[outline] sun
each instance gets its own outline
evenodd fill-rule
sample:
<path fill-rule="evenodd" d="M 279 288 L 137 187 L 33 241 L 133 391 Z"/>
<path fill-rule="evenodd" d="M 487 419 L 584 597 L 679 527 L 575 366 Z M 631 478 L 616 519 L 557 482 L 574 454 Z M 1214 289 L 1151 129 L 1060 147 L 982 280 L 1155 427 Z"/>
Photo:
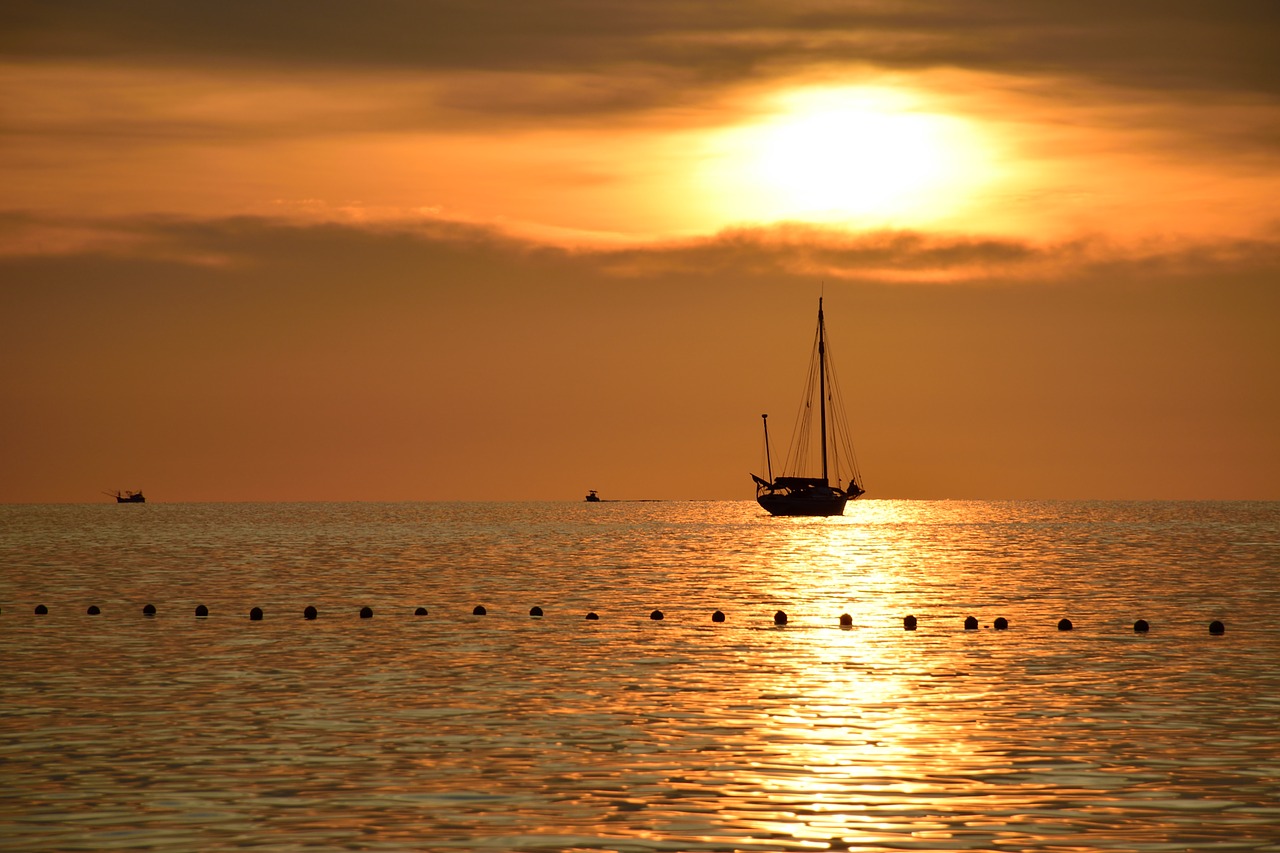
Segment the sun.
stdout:
<path fill-rule="evenodd" d="M 791 90 L 773 97 L 757 121 L 725 131 L 718 137 L 707 175 L 727 201 L 726 214 L 759 221 L 797 220 L 858 225 L 910 226 L 936 221 L 955 214 L 992 172 L 979 134 L 970 121 L 923 107 L 922 97 L 886 88 L 845 87 Z"/>

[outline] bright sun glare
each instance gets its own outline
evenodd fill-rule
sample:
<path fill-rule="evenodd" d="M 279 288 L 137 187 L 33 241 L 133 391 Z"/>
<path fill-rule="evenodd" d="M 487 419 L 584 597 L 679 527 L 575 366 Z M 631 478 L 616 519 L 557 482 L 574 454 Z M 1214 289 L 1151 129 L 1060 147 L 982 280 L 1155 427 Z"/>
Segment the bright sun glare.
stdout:
<path fill-rule="evenodd" d="M 707 177 L 726 201 L 727 213 L 739 221 L 745 218 L 761 221 L 797 220 L 864 225 L 910 225 L 939 220 L 956 214 L 992 173 L 977 129 L 965 119 L 923 109 L 917 98 L 895 90 L 875 88 L 795 89 L 777 97 L 763 121 L 729 130 L 718 137 Z"/>

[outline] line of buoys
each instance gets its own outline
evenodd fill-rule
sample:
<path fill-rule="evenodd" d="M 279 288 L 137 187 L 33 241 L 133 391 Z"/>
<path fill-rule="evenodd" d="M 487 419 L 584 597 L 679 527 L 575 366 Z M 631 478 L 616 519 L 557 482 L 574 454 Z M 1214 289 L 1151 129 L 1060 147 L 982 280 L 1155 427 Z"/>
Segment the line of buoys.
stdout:
<path fill-rule="evenodd" d="M 902 621 L 904 631 L 915 631 L 919 624 L 915 615 L 906 615 Z M 1133 632 L 1144 634 L 1150 632 L 1150 623 L 1144 619 L 1137 619 L 1133 625 Z M 1225 624 L 1219 620 L 1213 620 L 1208 628 L 1211 635 L 1225 635 Z M 783 610 L 777 610 L 773 617 L 774 626 L 786 626 L 789 622 L 789 617 Z M 995 630 L 1003 631 L 1009 629 L 1009 620 L 1003 616 L 994 619 L 992 626 Z M 964 631 L 976 630 L 980 625 L 975 616 L 967 616 L 964 620 Z M 838 620 L 841 628 L 852 628 L 854 618 L 848 613 L 842 613 Z M 1075 627 L 1069 618 L 1061 618 L 1057 624 L 1057 631 L 1072 631 Z M 728 617 L 722 610 L 714 610 L 710 620 L 715 623 L 724 623 Z M 263 610 L 259 607 L 253 607 L 248 614 L 251 621 L 263 620 Z M 317 607 L 309 606 L 303 610 L 304 619 L 313 620 L 318 616 Z M 209 617 L 210 611 L 206 605 L 200 603 L 194 611 L 196 617 Z M 144 616 L 156 616 L 158 611 L 154 604 L 145 604 L 141 611 Z M 363 619 L 372 618 L 374 614 L 371 607 L 365 606 L 359 610 L 359 617 Z M 530 617 L 541 617 L 545 615 L 541 606 L 532 606 L 528 612 Z M 666 619 L 662 610 L 656 609 L 649 614 L 650 620 L 659 621 Z M 102 615 L 101 607 L 95 605 L 89 605 L 85 614 L 92 616 Z M 43 603 L 34 607 L 34 615 L 49 615 L 49 609 Z M 488 615 L 485 605 L 475 605 L 471 614 L 478 616 Z M 416 607 L 414 616 L 425 616 L 430 613 L 426 607 Z M 595 611 L 586 613 L 585 620 L 596 621 L 601 618 Z"/>

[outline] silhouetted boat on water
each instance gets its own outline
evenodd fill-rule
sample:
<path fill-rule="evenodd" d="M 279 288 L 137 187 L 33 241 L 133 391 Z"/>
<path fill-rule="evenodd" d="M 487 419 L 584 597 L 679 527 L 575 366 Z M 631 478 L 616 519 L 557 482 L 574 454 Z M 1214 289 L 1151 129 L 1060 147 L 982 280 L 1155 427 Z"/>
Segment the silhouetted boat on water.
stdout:
<path fill-rule="evenodd" d="M 822 301 L 820 297 L 817 328 L 805 395 L 782 476 L 773 477 L 766 413 L 763 418 L 768 480 L 753 474 L 759 504 L 773 516 L 834 516 L 843 514 L 847 502 L 864 494 L 834 373 L 828 354 Z M 816 395 L 818 403 L 818 424 L 821 476 L 808 476 L 806 468 L 812 465 L 811 438 L 814 431 L 812 404 Z M 847 474 L 847 486 L 842 476 L 842 471 Z"/>
<path fill-rule="evenodd" d="M 600 502 L 601 500 L 598 495 L 596 490 L 589 490 L 589 492 L 585 498 L 585 502 Z"/>
<path fill-rule="evenodd" d="M 127 491 L 105 492 L 107 494 L 115 497 L 117 503 L 145 503 L 145 499 L 141 490 L 133 491 Z"/>

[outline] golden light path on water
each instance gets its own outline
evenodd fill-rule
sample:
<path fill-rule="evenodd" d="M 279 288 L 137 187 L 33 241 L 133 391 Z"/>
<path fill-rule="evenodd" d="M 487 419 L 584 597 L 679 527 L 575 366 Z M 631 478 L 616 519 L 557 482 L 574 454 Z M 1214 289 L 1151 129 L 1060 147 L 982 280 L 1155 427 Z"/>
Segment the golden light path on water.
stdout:
<path fill-rule="evenodd" d="M 1274 504 L 1134 504 L 857 501 L 840 520 L 769 520 L 749 503 L 195 505 L 3 508 L 0 549 L 10 569 L 0 583 L 0 649 L 11 673 L 0 685 L 0 758 L 24 786 L 0 791 L 0 835 L 27 850 L 136 849 L 142 847 L 679 851 L 1040 849 L 1061 850 L 1273 849 L 1280 820 L 1280 757 L 1271 722 L 1280 710 L 1280 630 L 1266 617 L 1280 611 L 1280 507 Z M 1207 620 L 1227 617 L 1227 634 L 1210 638 Z M 1152 622 L 1147 636 L 1131 629 L 1138 615 Z M 210 606 L 208 619 L 192 618 L 196 602 Z M 246 620 L 251 605 L 265 610 L 261 623 Z"/>

